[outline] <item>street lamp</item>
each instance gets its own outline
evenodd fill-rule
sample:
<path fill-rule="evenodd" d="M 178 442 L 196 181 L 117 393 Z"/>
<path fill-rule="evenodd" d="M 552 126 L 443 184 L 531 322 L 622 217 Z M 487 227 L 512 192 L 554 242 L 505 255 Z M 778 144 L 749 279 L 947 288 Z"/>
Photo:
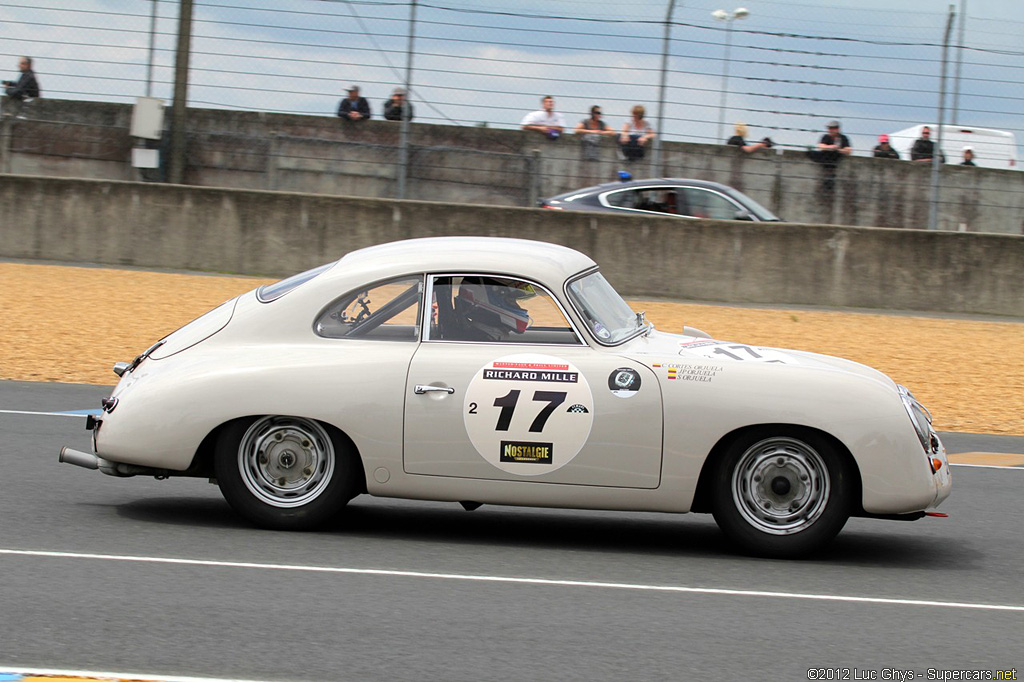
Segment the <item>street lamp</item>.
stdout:
<path fill-rule="evenodd" d="M 731 42 L 731 34 L 733 21 L 737 19 L 744 19 L 750 14 L 746 8 L 739 7 L 731 12 L 721 9 L 712 12 L 713 19 L 726 22 L 725 49 L 724 53 L 721 97 L 719 110 L 718 141 L 724 140 L 724 121 L 727 98 L 727 89 L 729 66 L 729 57 Z"/>

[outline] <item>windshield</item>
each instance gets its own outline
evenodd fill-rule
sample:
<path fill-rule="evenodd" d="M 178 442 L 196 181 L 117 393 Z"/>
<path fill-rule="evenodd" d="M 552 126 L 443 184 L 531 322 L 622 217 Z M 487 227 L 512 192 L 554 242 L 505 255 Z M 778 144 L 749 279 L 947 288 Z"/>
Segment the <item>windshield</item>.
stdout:
<path fill-rule="evenodd" d="M 568 290 L 570 298 L 585 320 L 589 329 L 602 344 L 613 345 L 620 343 L 642 331 L 647 326 L 621 297 L 600 273 L 595 271 L 569 283 Z"/>

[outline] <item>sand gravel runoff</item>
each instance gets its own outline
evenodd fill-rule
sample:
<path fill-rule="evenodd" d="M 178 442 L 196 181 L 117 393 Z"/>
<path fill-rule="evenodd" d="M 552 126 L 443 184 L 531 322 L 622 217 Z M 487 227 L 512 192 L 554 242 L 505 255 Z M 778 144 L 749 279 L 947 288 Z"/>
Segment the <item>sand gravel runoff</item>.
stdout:
<path fill-rule="evenodd" d="M 878 368 L 911 389 L 933 413 L 937 430 L 1024 435 L 1024 322 L 798 309 L 743 308 L 734 306 L 631 300 L 634 309 L 645 311 L 659 329 L 679 332 L 684 324 L 702 329 L 716 338 L 750 344 L 806 350 L 844 357 Z M 269 281 L 259 278 L 8 262 L 0 262 L 0 319 L 4 320 L 0 343 L 0 379 L 113 385 L 117 379 L 110 369 L 115 361 L 128 361 L 158 339 L 224 301 Z"/>

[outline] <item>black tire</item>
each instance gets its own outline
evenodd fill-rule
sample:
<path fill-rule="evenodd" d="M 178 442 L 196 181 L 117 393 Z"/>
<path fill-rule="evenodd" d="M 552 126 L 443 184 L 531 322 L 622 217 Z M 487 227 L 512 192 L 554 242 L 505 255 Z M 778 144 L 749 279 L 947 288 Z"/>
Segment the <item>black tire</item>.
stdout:
<path fill-rule="evenodd" d="M 313 420 L 287 416 L 264 416 L 254 419 L 238 420 L 227 425 L 218 436 L 214 460 L 215 475 L 222 494 L 234 510 L 254 525 L 275 530 L 306 530 L 318 527 L 336 515 L 359 490 L 358 458 L 348 443 L 333 429 Z"/>
<path fill-rule="evenodd" d="M 712 495 L 712 512 L 717 523 L 726 536 L 744 552 L 763 557 L 788 558 L 802 556 L 821 549 L 836 536 L 846 523 L 854 506 L 855 474 L 844 456 L 825 438 L 814 432 L 794 430 L 790 432 L 764 432 L 748 434 L 733 443 L 718 462 L 714 475 Z"/>

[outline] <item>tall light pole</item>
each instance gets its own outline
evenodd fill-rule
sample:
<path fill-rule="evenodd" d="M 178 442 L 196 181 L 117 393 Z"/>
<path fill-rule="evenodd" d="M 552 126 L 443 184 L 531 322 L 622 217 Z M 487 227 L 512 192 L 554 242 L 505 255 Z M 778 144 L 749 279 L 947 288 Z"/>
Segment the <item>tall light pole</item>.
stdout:
<path fill-rule="evenodd" d="M 658 111 L 653 146 L 651 163 L 652 175 L 661 177 L 660 162 L 661 142 L 665 136 L 664 125 L 664 114 L 666 94 L 666 85 L 668 66 L 672 17 L 676 0 L 669 0 L 665 21 L 660 79 Z"/>
<path fill-rule="evenodd" d="M 733 21 L 737 19 L 744 19 L 749 15 L 749 11 L 745 8 L 740 7 L 730 12 L 722 9 L 715 10 L 712 15 L 716 20 L 726 22 L 725 47 L 723 61 L 722 85 L 719 111 L 718 134 L 718 141 L 724 140 L 724 121 L 727 99 L 727 89 L 729 69 L 729 58 L 731 43 L 731 34 Z"/>

